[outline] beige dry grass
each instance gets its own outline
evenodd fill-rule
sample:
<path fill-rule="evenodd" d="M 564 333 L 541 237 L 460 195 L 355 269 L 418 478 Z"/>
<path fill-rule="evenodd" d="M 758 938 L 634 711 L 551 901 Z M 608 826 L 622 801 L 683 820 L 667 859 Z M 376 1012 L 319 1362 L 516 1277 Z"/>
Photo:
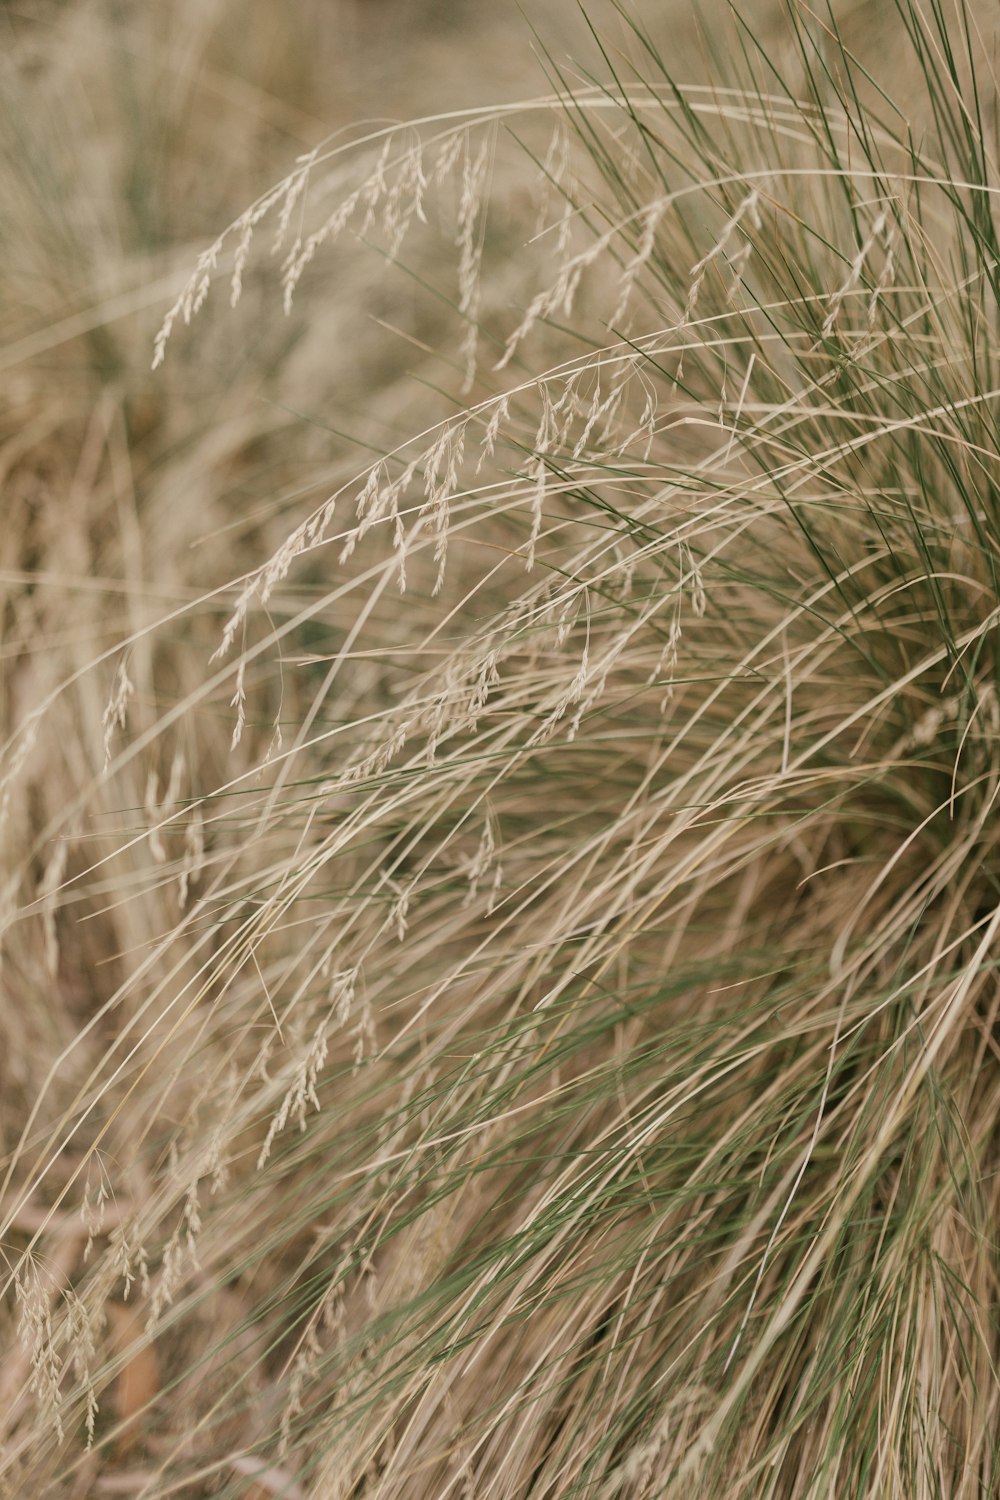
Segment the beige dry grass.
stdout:
<path fill-rule="evenodd" d="M 998 142 L 994 15 L 987 4 L 769 9 L 696 34 L 654 7 L 551 12 L 526 90 L 527 35 L 502 8 L 96 2 L 5 15 L 3 181 L 3 673 L 0 1233 L 6 1270 L 0 1493 L 15 1497 L 492 1497 L 977 1497 L 997 1492 L 998 750 Z"/>

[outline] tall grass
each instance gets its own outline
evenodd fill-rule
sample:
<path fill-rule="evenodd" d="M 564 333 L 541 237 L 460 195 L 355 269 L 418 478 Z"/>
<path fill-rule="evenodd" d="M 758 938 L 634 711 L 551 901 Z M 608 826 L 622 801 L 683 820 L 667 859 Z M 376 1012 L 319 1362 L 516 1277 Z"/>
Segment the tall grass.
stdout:
<path fill-rule="evenodd" d="M 13 699 L 4 779 L 9 867 L 4 963 L 3 1249 L 11 1346 L 2 1466 L 6 1494 L 351 1497 L 986 1497 L 1000 1490 L 997 1307 L 1000 706 L 997 695 L 1000 349 L 995 21 L 989 6 L 898 0 L 878 20 L 795 4 L 769 18 L 737 17 L 693 83 L 629 6 L 591 39 L 592 75 L 540 47 L 546 90 L 533 100 L 342 133 L 309 150 L 202 253 L 144 356 L 99 368 L 87 421 L 61 424 L 57 401 L 28 375 L 5 438 L 15 520 L 4 542 Z M 180 376 L 198 383 L 179 436 L 158 404 Z M 257 402 L 236 376 L 251 341 L 263 345 Z M 198 545 L 182 572 L 178 534 Z"/>

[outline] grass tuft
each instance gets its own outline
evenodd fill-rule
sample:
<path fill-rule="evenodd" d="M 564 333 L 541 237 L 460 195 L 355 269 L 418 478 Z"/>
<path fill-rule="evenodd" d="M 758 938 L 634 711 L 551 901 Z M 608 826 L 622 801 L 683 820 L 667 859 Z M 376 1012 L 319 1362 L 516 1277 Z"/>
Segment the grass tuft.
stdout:
<path fill-rule="evenodd" d="M 0 445 L 11 522 L 0 541 L 9 714 L 3 764 L 2 1273 L 11 1350 L 3 1390 L 2 1494 L 492 1500 L 883 1496 L 977 1500 L 1000 1491 L 997 1300 L 998 1140 L 1000 340 L 995 19 L 987 4 L 896 1 L 878 12 L 791 3 L 735 17 L 682 73 L 662 27 L 628 4 L 593 19 L 582 64 L 539 42 L 544 95 L 315 138 L 203 251 L 164 241 L 150 161 L 175 161 L 164 139 L 105 185 L 128 234 L 105 203 L 58 216 L 59 121 L 31 145 L 40 161 L 3 167 L 20 216 L 1 242 L 22 299 L 3 303 L 14 384 Z M 62 74 L 26 22 L 3 72 L 60 93 Z M 205 120 L 219 87 L 207 31 L 185 95 Z M 244 164 L 227 158 L 227 201 L 250 199 Z M 73 277 L 38 276 L 30 245 Z M 262 126 L 259 174 L 282 151 Z M 93 90 L 101 49 L 73 76 Z"/>

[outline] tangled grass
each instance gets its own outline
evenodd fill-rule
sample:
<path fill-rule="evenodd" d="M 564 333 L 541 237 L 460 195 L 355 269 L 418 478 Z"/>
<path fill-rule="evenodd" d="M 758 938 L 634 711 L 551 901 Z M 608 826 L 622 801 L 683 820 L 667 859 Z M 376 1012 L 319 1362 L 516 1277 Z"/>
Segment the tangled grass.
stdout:
<path fill-rule="evenodd" d="M 157 368 L 135 391 L 107 356 L 80 431 L 30 373 L 6 423 L 9 733 L 5 763 L 3 1238 L 11 1345 L 1 1474 L 9 1496 L 562 1497 L 984 1497 L 998 1493 L 997 1167 L 1000 716 L 996 645 L 1000 532 L 997 96 L 989 6 L 897 0 L 878 42 L 796 4 L 767 32 L 738 20 L 707 84 L 675 78 L 659 42 L 626 7 L 589 80 L 546 56 L 551 91 L 537 100 L 338 136 L 311 150 L 202 254 L 150 346 Z M 209 413 L 178 437 L 157 383 L 200 364 Z M 231 383 L 250 330 L 278 375 L 265 406 Z M 359 329 L 355 303 L 403 339 L 415 380 Z M 200 557 L 178 561 L 199 511 Z"/>

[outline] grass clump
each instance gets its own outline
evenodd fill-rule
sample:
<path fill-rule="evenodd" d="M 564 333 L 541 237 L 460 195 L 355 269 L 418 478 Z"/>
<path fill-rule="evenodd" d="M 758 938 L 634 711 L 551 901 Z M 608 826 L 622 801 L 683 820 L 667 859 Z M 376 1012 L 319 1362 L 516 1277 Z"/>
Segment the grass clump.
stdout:
<path fill-rule="evenodd" d="M 378 322 L 402 334 L 420 380 L 402 384 L 389 357 L 338 345 L 327 426 L 304 424 L 305 462 L 283 415 L 259 439 L 278 497 L 219 518 L 218 576 L 181 586 L 169 611 L 105 631 L 105 654 L 38 698 L 11 733 L 7 777 L 15 801 L 39 736 L 81 695 L 70 805 L 21 819 L 32 850 L 10 885 L 9 994 L 56 985 L 56 1011 L 39 1028 L 4 1135 L 8 1308 L 25 1350 L 2 1461 L 10 1493 L 263 1494 L 316 1497 L 983 1496 L 997 1492 L 998 848 L 997 558 L 1000 539 L 997 96 L 988 8 L 897 2 L 875 45 L 863 18 L 793 6 L 760 24 L 733 21 L 731 58 L 701 86 L 676 77 L 661 40 L 626 6 L 610 42 L 598 27 L 592 79 L 543 54 L 551 92 L 529 103 L 393 125 L 311 149 L 204 253 L 154 341 L 156 366 L 198 361 L 195 315 L 252 284 L 257 316 L 268 319 L 265 235 L 299 351 L 280 369 L 316 371 L 308 315 L 329 309 L 328 348 L 351 326 L 344 292 L 380 265 Z M 227 458 L 253 463 L 246 417 L 234 415 Z M 348 370 L 373 394 L 351 413 Z M 114 975 L 95 984 L 89 942 Z"/>

